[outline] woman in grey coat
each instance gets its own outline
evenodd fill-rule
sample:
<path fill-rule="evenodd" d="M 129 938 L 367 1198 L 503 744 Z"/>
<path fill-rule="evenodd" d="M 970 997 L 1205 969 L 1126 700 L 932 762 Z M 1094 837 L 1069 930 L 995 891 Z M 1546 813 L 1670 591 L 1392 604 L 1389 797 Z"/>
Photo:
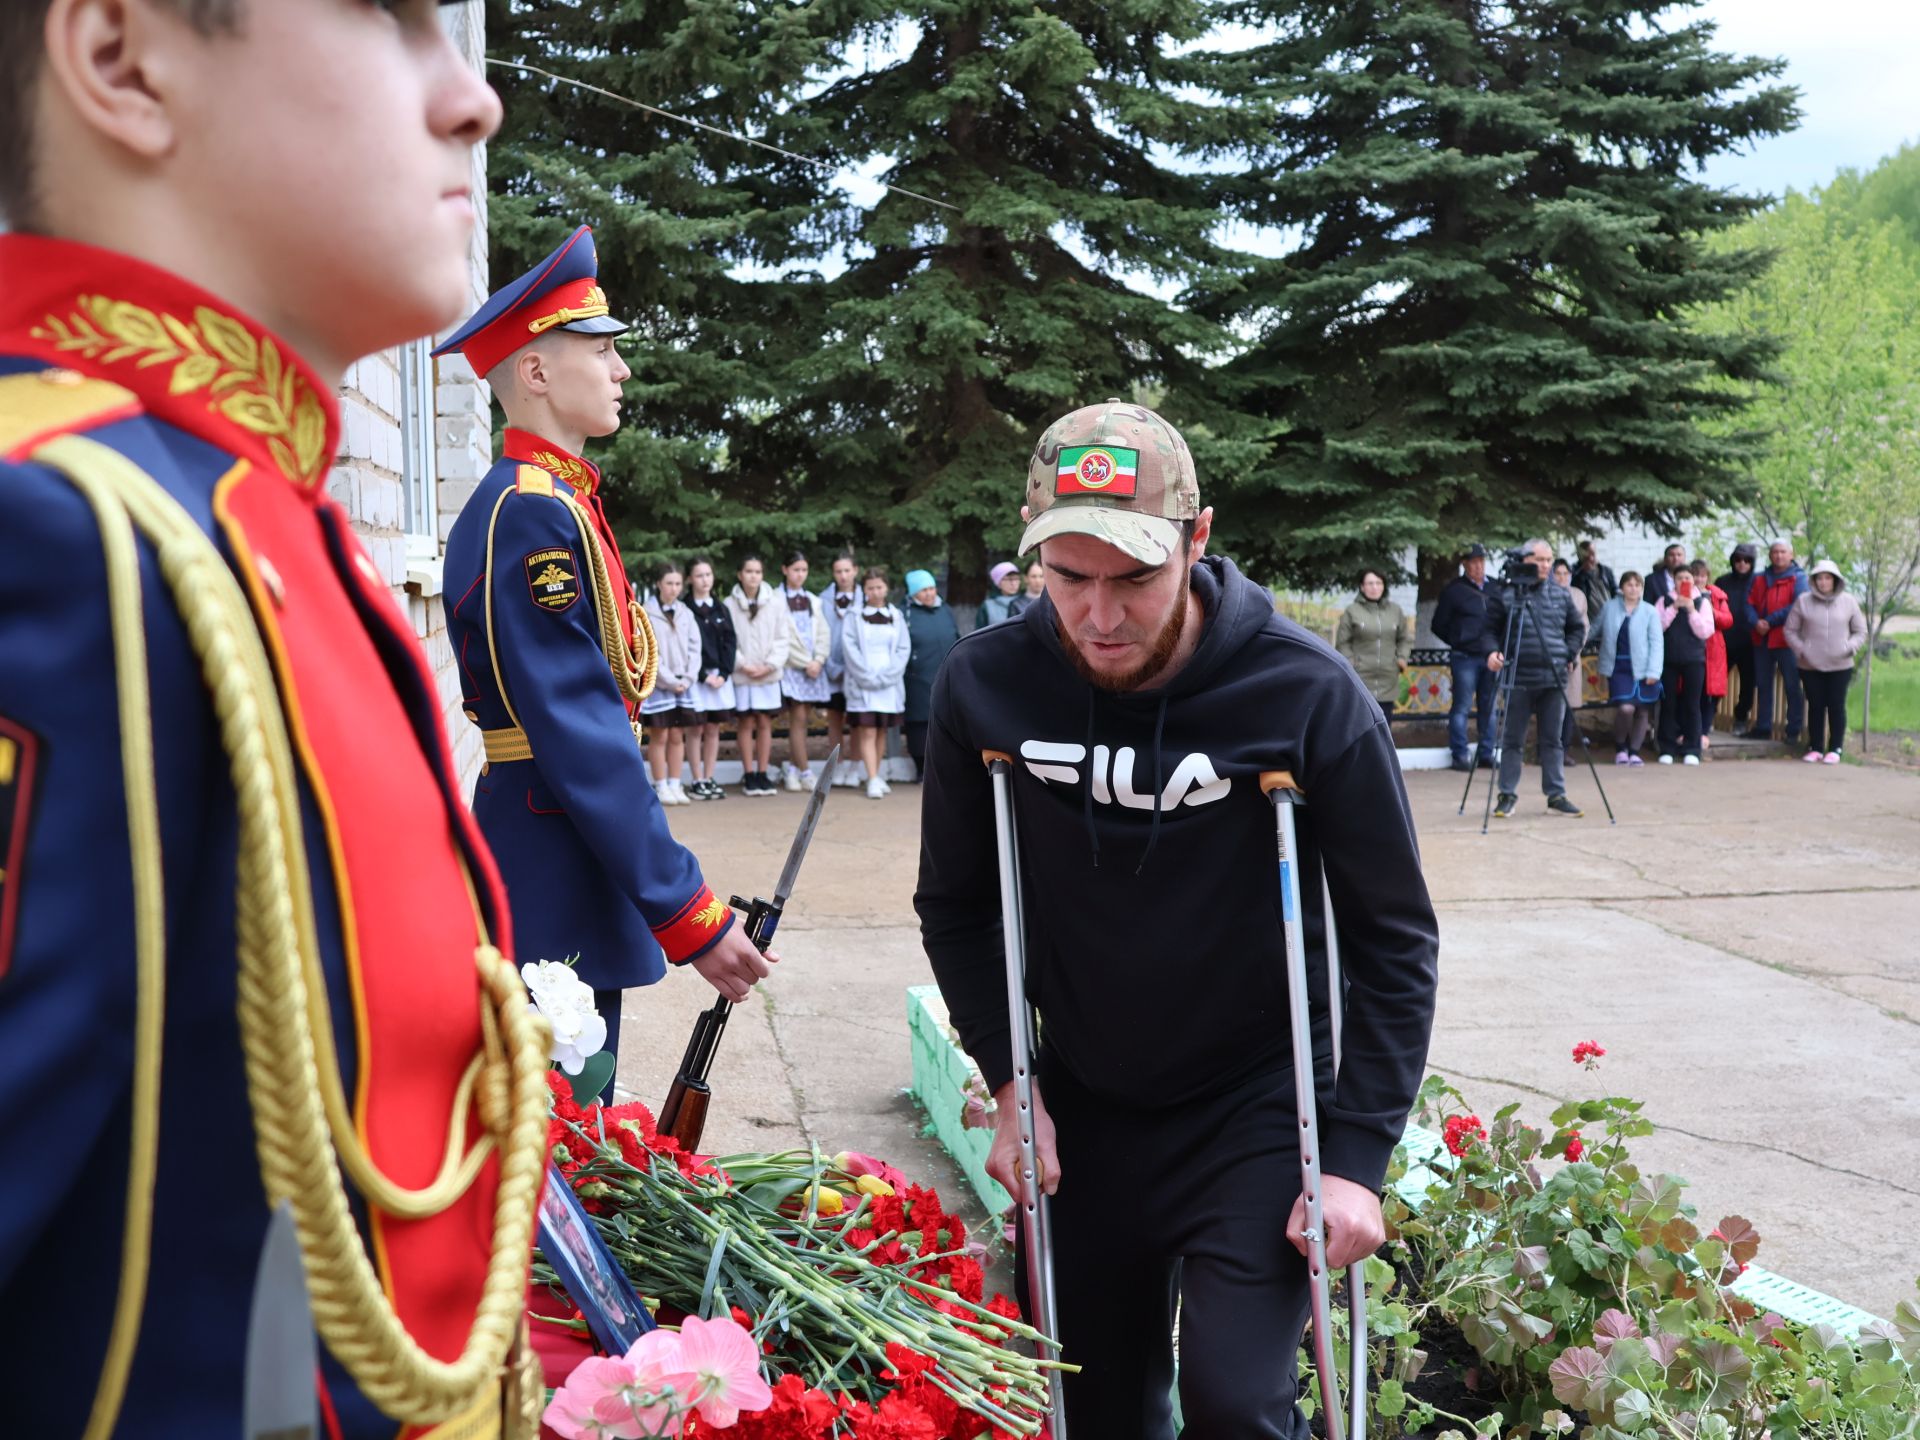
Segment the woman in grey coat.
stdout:
<path fill-rule="evenodd" d="M 1398 700 L 1400 675 L 1409 667 L 1412 636 L 1401 607 L 1386 598 L 1386 582 L 1381 572 L 1370 569 L 1362 573 L 1359 593 L 1338 619 L 1334 639 L 1335 650 L 1348 661 L 1385 712 L 1391 715 Z"/>
<path fill-rule="evenodd" d="M 1808 708 L 1809 749 L 1803 759 L 1838 765 L 1847 723 L 1846 702 L 1856 656 L 1867 641 L 1866 621 L 1854 597 L 1846 592 L 1844 578 L 1831 560 L 1817 562 L 1809 573 L 1809 590 L 1794 601 L 1785 625 L 1786 641 L 1797 659 Z"/>

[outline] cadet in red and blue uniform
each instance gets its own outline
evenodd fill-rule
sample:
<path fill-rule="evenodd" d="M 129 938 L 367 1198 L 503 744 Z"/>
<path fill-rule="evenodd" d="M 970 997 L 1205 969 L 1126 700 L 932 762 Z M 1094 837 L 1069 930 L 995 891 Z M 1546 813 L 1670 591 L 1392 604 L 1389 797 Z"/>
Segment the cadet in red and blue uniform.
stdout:
<path fill-rule="evenodd" d="M 331 1440 L 532 1435 L 539 1395 L 527 1388 L 522 1319 L 534 1202 L 544 1167 L 544 1047 L 509 965 L 510 923 L 496 870 L 458 792 L 432 680 L 410 628 L 328 489 L 344 364 L 448 318 L 460 301 L 473 208 L 457 191 L 500 106 L 443 35 L 435 11 L 254 3 L 231 30 L 138 8 L 65 4 L 53 24 L 45 2 L 13 6 L 0 44 L 0 202 L 15 233 L 0 236 L 0 1316 L 0 1431 L 45 1440 L 243 1435 L 250 1311 L 272 1204 L 291 1201 L 322 1348 L 319 1367 L 277 1372 Z M 355 76 L 354 105 L 337 105 L 339 74 Z"/>
<path fill-rule="evenodd" d="M 466 715 L 483 733 L 487 760 L 474 792 L 474 811 L 500 866 L 512 902 L 521 962 L 573 959 L 608 1021 L 609 1049 L 617 1046 L 621 990 L 658 982 L 668 962 L 694 965 L 723 995 L 742 1000 L 768 966 L 704 880 L 694 856 L 672 837 L 640 749 L 639 711 L 652 681 L 652 631 L 631 589 L 600 495 L 601 472 L 580 454 L 587 440 L 618 429 L 621 385 L 630 372 L 612 342 L 629 327 L 609 315 L 590 230 L 583 225 L 533 269 L 499 291 L 434 353 L 460 352 L 488 382 L 509 419 L 502 454 L 451 527 L 446 562 L 450 640 L 459 659 Z"/>

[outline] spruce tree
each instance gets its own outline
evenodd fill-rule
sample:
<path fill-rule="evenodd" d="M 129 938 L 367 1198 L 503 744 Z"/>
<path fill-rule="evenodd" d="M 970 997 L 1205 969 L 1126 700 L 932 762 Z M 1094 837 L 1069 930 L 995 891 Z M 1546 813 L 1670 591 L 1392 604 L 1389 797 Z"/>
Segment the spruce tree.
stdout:
<path fill-rule="evenodd" d="M 805 477 L 790 494 L 802 505 L 834 508 L 868 553 L 900 564 L 951 565 L 950 598 L 967 607 L 984 592 L 986 568 L 1017 544 L 1024 469 L 1041 429 L 1066 411 L 1113 396 L 1139 399 L 1176 384 L 1197 393 L 1205 386 L 1203 358 L 1222 349 L 1222 332 L 1164 297 L 1224 257 L 1211 238 L 1219 217 L 1210 176 L 1170 164 L 1172 154 L 1223 142 L 1240 122 L 1230 110 L 1177 88 L 1204 77 L 1205 58 L 1174 53 L 1206 31 L 1207 17 L 1197 0 L 1068 0 L 1042 8 L 1012 0 L 934 0 L 906 9 L 885 0 L 817 0 L 813 8 L 840 55 L 854 63 L 803 105 L 825 157 L 885 159 L 884 179 L 951 208 L 892 192 L 845 212 L 846 266 L 800 288 L 795 318 L 810 342 L 790 353 L 776 384 L 781 400 L 733 445 L 742 482 L 763 492 L 774 476 Z"/>
<path fill-rule="evenodd" d="M 1572 532 L 1606 518 L 1663 523 L 1721 501 L 1738 479 L 1733 442 L 1701 425 L 1741 403 L 1742 382 L 1763 374 L 1774 345 L 1766 335 L 1703 334 L 1689 316 L 1746 285 L 1765 263 L 1760 252 L 1705 241 L 1767 202 L 1707 185 L 1697 171 L 1712 155 L 1787 129 L 1796 119 L 1793 91 L 1770 83 L 1781 63 L 1716 53 L 1712 28 L 1657 0 L 1245 0 L 1225 8 L 1227 19 L 1263 29 L 1258 44 L 1222 62 L 1222 86 L 1272 121 L 1234 185 L 1230 213 L 1293 238 L 1291 247 L 1230 286 L 1209 286 L 1199 308 L 1252 339 L 1229 368 L 1234 404 L 1213 411 L 1217 427 L 1248 442 L 1222 513 L 1224 538 L 1278 574 L 1306 583 L 1348 583 L 1361 565 L 1392 565 L 1413 545 L 1435 573 L 1458 544 Z"/>
<path fill-rule="evenodd" d="M 773 549 L 817 536 L 820 514 L 773 503 L 738 483 L 730 438 L 774 402 L 766 356 L 794 331 L 782 318 L 786 285 L 760 277 L 827 248 L 820 176 L 812 169 L 553 80 L 494 64 L 489 74 L 505 102 L 505 123 L 489 150 L 491 269 L 498 284 L 532 266 L 581 222 L 594 225 L 602 280 L 615 313 L 636 326 L 621 348 L 633 371 L 619 434 L 591 448 L 603 468 L 609 513 L 636 572 L 654 560 L 711 548 L 723 578 L 744 548 Z M 757 135 L 769 125 L 824 54 L 804 7 L 755 5 L 746 0 L 488 0 L 489 58 L 531 65 L 725 129 Z"/>

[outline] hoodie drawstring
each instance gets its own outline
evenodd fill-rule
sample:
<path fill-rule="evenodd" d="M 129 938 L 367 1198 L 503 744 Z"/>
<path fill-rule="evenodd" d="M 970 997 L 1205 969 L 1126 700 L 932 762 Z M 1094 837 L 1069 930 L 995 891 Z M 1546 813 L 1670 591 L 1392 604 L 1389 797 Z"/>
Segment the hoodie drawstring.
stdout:
<path fill-rule="evenodd" d="M 1097 691 L 1089 685 L 1086 748 L 1089 765 L 1088 781 L 1083 788 L 1083 821 L 1090 847 L 1093 869 L 1099 869 L 1100 844 L 1092 810 L 1094 747 Z"/>
<path fill-rule="evenodd" d="M 1163 764 L 1162 741 L 1169 698 L 1163 691 L 1158 707 L 1152 747 L 1154 759 L 1154 799 L 1152 819 L 1148 844 L 1135 871 L 1136 878 L 1142 873 L 1156 846 L 1161 827 L 1163 808 Z"/>

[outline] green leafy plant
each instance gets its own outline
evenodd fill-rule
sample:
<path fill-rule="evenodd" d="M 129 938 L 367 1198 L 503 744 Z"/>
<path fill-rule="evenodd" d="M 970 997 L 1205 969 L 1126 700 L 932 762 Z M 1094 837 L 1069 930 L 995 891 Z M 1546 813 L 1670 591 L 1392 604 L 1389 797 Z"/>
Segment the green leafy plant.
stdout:
<path fill-rule="evenodd" d="M 1570 1102 L 1552 1112 L 1549 1129 L 1530 1125 L 1511 1104 L 1483 1124 L 1457 1089 L 1435 1076 L 1420 1091 L 1419 1118 L 1442 1133 L 1450 1155 L 1414 1205 L 1388 1190 L 1389 1248 L 1369 1269 L 1373 1436 L 1430 1435 L 1442 1421 L 1456 1425 L 1441 1436 L 1568 1436 L 1581 1440 L 1783 1440 L 1803 1436 L 1879 1440 L 1920 1435 L 1920 1307 L 1903 1302 L 1893 1323 L 1874 1322 L 1855 1341 L 1824 1325 L 1798 1329 L 1730 1289 L 1762 1241 L 1751 1222 L 1734 1214 L 1703 1233 L 1678 1177 L 1643 1174 L 1630 1158 L 1630 1143 L 1653 1132 L 1639 1102 L 1616 1096 Z M 1460 1355 L 1462 1404 L 1432 1371 L 1431 1353 L 1448 1344 Z M 1399 1182 L 1417 1162 L 1402 1149 L 1388 1178 Z M 1604 1051 L 1588 1041 L 1574 1053 L 1591 1071 Z"/>

